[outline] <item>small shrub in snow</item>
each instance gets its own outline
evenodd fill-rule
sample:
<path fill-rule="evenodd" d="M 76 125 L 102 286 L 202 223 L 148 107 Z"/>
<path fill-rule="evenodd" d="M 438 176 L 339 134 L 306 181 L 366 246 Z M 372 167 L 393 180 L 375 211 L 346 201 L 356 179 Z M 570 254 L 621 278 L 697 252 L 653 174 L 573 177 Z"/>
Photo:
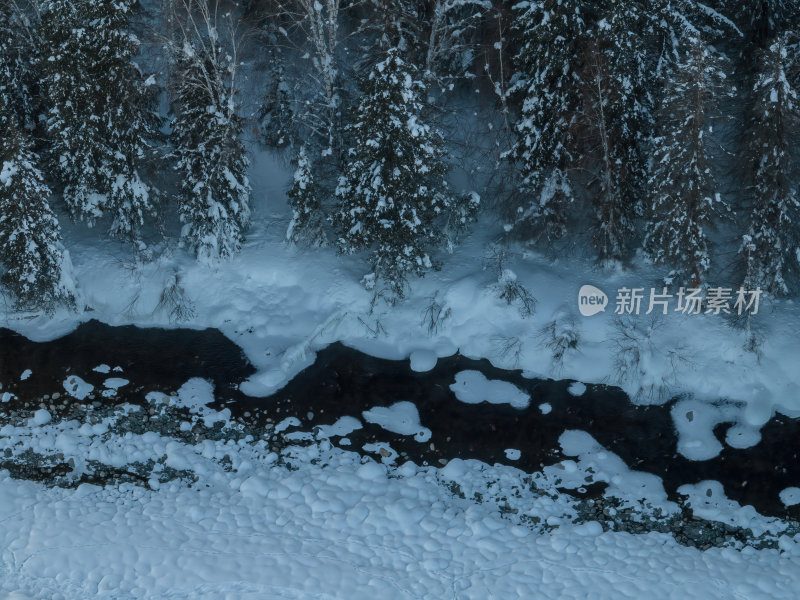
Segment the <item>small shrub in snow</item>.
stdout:
<path fill-rule="evenodd" d="M 372 324 L 368 322 L 359 316 L 358 320 L 361 324 L 369 333 L 371 337 L 376 338 L 382 335 L 386 336 L 388 335 L 380 320 L 376 319 L 374 323 Z"/>
<path fill-rule="evenodd" d="M 193 302 L 188 298 L 183 287 L 180 283 L 180 276 L 176 271 L 167 281 L 160 295 L 159 301 L 156 308 L 157 311 L 163 311 L 167 313 L 171 321 L 187 321 L 193 318 L 196 314 Z"/>
<path fill-rule="evenodd" d="M 493 245 L 485 262 L 485 268 L 491 266 L 497 269 L 498 275 L 498 280 L 494 287 L 499 297 L 506 301 L 508 305 L 515 304 L 523 318 L 533 315 L 535 311 L 536 299 L 525 286 L 518 282 L 516 274 L 510 269 L 505 268 L 504 264 L 507 257 L 506 251 Z"/>
<path fill-rule="evenodd" d="M 645 323 L 638 319 L 631 318 L 618 318 L 615 322 L 615 331 L 612 340 L 616 347 L 614 362 L 616 381 L 631 392 L 634 398 L 642 402 L 659 403 L 668 399 L 674 386 L 678 380 L 677 376 L 679 367 L 688 360 L 683 347 L 671 347 L 667 341 L 662 339 L 656 340 L 656 334 L 663 326 L 663 321 L 656 317 Z"/>
<path fill-rule="evenodd" d="M 571 352 L 577 352 L 580 341 L 580 327 L 572 315 L 566 312 L 561 312 L 552 320 L 539 330 L 539 336 L 545 348 L 551 352 L 555 371 L 560 371 L 566 355 Z"/>
<path fill-rule="evenodd" d="M 518 282 L 516 274 L 509 269 L 504 269 L 499 278 L 498 282 L 498 286 L 500 298 L 505 300 L 510 305 L 516 305 L 522 317 L 527 317 L 533 315 L 535 311 L 536 300 L 526 287 Z"/>
<path fill-rule="evenodd" d="M 451 308 L 438 301 L 438 293 L 429 299 L 429 303 L 423 311 L 421 325 L 425 326 L 429 335 L 435 335 L 443 324 L 452 314 Z"/>
<path fill-rule="evenodd" d="M 520 363 L 520 359 L 523 345 L 521 339 L 516 336 L 495 336 L 492 338 L 492 342 L 495 352 L 503 359 L 511 359 L 513 363 L 514 367 L 518 367 Z"/>

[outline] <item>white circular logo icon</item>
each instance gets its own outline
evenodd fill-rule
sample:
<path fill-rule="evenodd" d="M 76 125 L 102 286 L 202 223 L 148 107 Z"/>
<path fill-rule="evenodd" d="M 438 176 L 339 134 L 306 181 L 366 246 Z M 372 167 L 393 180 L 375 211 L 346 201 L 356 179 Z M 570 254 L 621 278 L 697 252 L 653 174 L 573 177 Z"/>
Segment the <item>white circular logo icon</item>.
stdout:
<path fill-rule="evenodd" d="M 584 317 L 589 317 L 605 311 L 608 303 L 608 297 L 603 291 L 596 287 L 588 284 L 582 286 L 579 291 L 578 298 L 578 303 L 579 311 Z"/>

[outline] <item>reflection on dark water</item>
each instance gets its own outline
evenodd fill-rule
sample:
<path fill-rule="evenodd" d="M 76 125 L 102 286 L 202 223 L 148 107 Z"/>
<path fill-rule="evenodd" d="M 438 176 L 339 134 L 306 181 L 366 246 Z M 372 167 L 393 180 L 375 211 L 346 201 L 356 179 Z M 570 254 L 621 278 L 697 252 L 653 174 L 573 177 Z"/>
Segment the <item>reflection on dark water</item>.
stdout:
<path fill-rule="evenodd" d="M 721 481 L 730 499 L 755 506 L 762 514 L 800 518 L 800 506 L 787 510 L 777 496 L 783 488 L 800 485 L 799 446 L 800 420 L 776 417 L 762 429 L 762 441 L 754 447 L 740 451 L 724 445 L 725 423 L 714 430 L 725 450 L 710 461 L 692 462 L 677 454 L 676 438 L 669 412 L 670 406 L 635 406 L 619 388 L 589 384 L 583 396 L 575 397 L 566 391 L 571 381 L 525 379 L 520 372 L 497 369 L 485 360 L 474 360 L 458 355 L 441 359 L 433 370 L 425 373 L 412 372 L 408 362 L 377 359 L 336 343 L 319 352 L 316 361 L 270 398 L 245 397 L 236 386 L 255 371 L 237 346 L 215 329 L 202 330 L 111 327 L 92 320 L 65 337 L 46 343 L 34 343 L 8 330 L 0 329 L 0 382 L 23 401 L 62 391 L 66 374 L 75 374 L 99 388 L 107 376 L 91 370 L 101 363 L 124 368 L 120 376 L 131 381 L 112 402 L 141 402 L 146 391 L 174 391 L 192 376 L 214 381 L 218 405 L 230 408 L 235 417 L 259 424 L 295 416 L 306 431 L 317 424 L 331 424 L 344 414 L 360 418 L 363 410 L 409 400 L 417 406 L 422 424 L 433 432 L 429 442 L 417 443 L 412 437 L 398 436 L 366 422 L 363 429 L 348 434 L 353 451 L 374 440 L 389 442 L 394 450 L 416 462 L 436 465 L 456 457 L 511 464 L 530 473 L 562 459 L 557 439 L 566 428 L 588 431 L 599 443 L 622 458 L 632 468 L 660 476 L 672 500 L 679 485 L 710 479 Z M 508 381 L 532 395 L 529 408 L 520 411 L 508 405 L 466 404 L 457 400 L 449 387 L 462 370 L 478 370 L 488 378 Z M 509 447 L 521 450 L 521 459 L 511 462 L 504 454 Z M 541 403 L 549 403 L 553 410 L 545 416 L 538 408 Z M 35 372 L 27 381 L 18 381 L 25 368 Z"/>

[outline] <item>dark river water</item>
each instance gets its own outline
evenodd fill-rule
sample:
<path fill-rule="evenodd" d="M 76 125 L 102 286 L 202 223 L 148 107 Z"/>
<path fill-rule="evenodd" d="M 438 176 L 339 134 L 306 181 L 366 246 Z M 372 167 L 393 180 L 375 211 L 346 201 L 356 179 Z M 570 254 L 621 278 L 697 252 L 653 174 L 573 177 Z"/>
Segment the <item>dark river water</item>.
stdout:
<path fill-rule="evenodd" d="M 0 383 L 22 401 L 36 401 L 44 395 L 63 391 L 62 381 L 72 373 L 101 389 L 106 375 L 91 370 L 102 363 L 124 369 L 120 376 L 132 382 L 121 389 L 117 398 L 100 401 L 141 403 L 147 391 L 175 391 L 191 377 L 202 377 L 214 382 L 217 406 L 229 408 L 235 417 L 258 424 L 295 416 L 306 430 L 316 424 L 330 424 L 345 414 L 359 418 L 364 410 L 408 400 L 416 405 L 423 425 L 431 430 L 434 444 L 417 442 L 411 437 L 392 434 L 371 423 L 347 435 L 356 451 L 369 442 L 384 441 L 416 463 L 438 465 L 452 458 L 475 458 L 491 463 L 505 463 L 531 473 L 563 459 L 557 439 L 567 429 L 585 430 L 632 468 L 660 476 L 671 499 L 679 499 L 676 490 L 680 485 L 710 479 L 722 482 L 728 497 L 742 504 L 750 504 L 765 515 L 800 518 L 800 507 L 785 508 L 777 496 L 783 488 L 800 485 L 800 420 L 777 416 L 763 427 L 761 443 L 744 451 L 724 445 L 726 423 L 714 429 L 725 450 L 709 461 L 690 462 L 676 452 L 677 439 L 670 415 L 671 402 L 661 406 L 635 406 L 619 388 L 590 384 L 583 395 L 576 397 L 566 391 L 572 381 L 525 379 L 520 372 L 495 368 L 487 360 L 473 360 L 457 354 L 440 360 L 432 371 L 421 373 L 411 371 L 408 360 L 396 361 L 374 358 L 337 343 L 319 352 L 315 363 L 298 374 L 284 388 L 268 398 L 250 398 L 238 391 L 238 384 L 255 372 L 239 348 L 217 330 L 164 329 L 108 326 L 92 320 L 61 339 L 37 344 L 7 329 L 0 329 Z M 457 400 L 449 387 L 462 370 L 478 370 L 488 378 L 508 381 L 531 395 L 530 407 L 521 411 L 508 405 L 466 404 Z M 513 462 L 505 457 L 507 447 L 521 450 L 521 458 Z M 602 494 L 604 483 L 586 488 L 585 495 Z M 20 373 L 29 368 L 36 375 L 20 382 Z M 544 415 L 537 406 L 546 401 L 553 409 Z"/>

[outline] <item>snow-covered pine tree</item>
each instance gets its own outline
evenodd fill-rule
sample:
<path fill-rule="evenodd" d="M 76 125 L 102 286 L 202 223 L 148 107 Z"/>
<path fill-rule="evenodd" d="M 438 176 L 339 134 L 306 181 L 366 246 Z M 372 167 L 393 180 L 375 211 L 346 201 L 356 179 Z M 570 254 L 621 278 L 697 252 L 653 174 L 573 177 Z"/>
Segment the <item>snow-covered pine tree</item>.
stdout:
<path fill-rule="evenodd" d="M 36 155 L 32 152 L 26 134 L 11 125 L 0 140 L 0 264 L 2 268 L 2 284 L 13 293 L 19 306 L 26 309 L 40 308 L 50 310 L 58 304 L 72 305 L 74 301 L 74 286 L 69 259 L 62 246 L 58 222 L 48 203 L 51 194 L 36 163 Z"/>
<path fill-rule="evenodd" d="M 292 110 L 288 84 L 286 80 L 284 66 L 273 57 L 271 72 L 272 76 L 262 105 L 259 110 L 262 140 L 266 146 L 274 148 L 283 148 L 290 145 L 292 141 L 292 131 L 294 115 Z"/>
<path fill-rule="evenodd" d="M 310 161 L 304 144 L 300 149 L 296 160 L 297 164 L 292 185 L 287 195 L 289 203 L 293 211 L 293 215 L 287 231 L 287 241 L 294 244 L 304 243 L 314 247 L 325 245 L 326 241 L 323 225 L 321 208 L 317 189 L 315 185 Z"/>
<path fill-rule="evenodd" d="M 763 47 L 768 46 L 771 40 L 782 33 L 796 28 L 800 20 L 800 2 L 796 0 L 724 0 L 723 4 L 728 5 L 730 13 L 738 22 L 747 42 Z"/>
<path fill-rule="evenodd" d="M 274 0 L 268 12 L 281 21 L 277 30 L 285 39 L 287 44 L 300 50 L 302 59 L 310 61 L 312 69 L 307 72 L 302 84 L 311 92 L 294 115 L 296 119 L 309 133 L 305 139 L 305 143 L 320 143 L 323 156 L 339 157 L 343 146 L 341 137 L 342 127 L 342 77 L 340 61 L 342 34 L 341 22 L 345 4 L 342 0 Z"/>
<path fill-rule="evenodd" d="M 729 93 L 722 58 L 696 37 L 668 80 L 657 116 L 657 131 L 652 143 L 652 168 L 648 181 L 650 196 L 645 215 L 645 250 L 654 262 L 673 266 L 667 282 L 696 286 L 700 284 L 710 264 L 706 228 L 712 223 L 713 217 L 725 207 L 716 187 L 705 138 L 711 133 L 710 114 L 715 103 Z"/>
<path fill-rule="evenodd" d="M 111 234 L 138 242 L 145 215 L 153 211 L 152 188 L 142 180 L 142 173 L 152 155 L 152 143 L 159 135 L 160 120 L 157 110 L 153 79 L 144 76 L 134 61 L 140 43 L 130 31 L 130 18 L 136 0 L 46 0 L 43 5 L 41 31 L 43 49 L 42 80 L 47 111 L 47 126 L 55 173 L 63 186 L 64 199 L 73 216 L 91 223 L 107 213 L 112 217 Z"/>
<path fill-rule="evenodd" d="M 4 135 L 9 128 L 16 127 L 33 128 L 35 124 L 35 104 L 33 100 L 33 89 L 35 85 L 35 76 L 34 69 L 37 45 L 33 41 L 33 32 L 25 15 L 19 11 L 16 3 L 12 0 L 0 0 L 0 135 Z"/>
<path fill-rule="evenodd" d="M 645 43 L 641 35 L 646 19 L 643 9 L 637 0 L 609 0 L 602 4 L 602 10 L 588 37 L 592 39 L 583 50 L 580 72 L 582 106 L 580 119 L 582 150 L 587 169 L 592 175 L 589 185 L 595 216 L 594 240 L 601 259 L 620 259 L 635 231 L 634 223 L 646 168 L 644 148 L 652 133 L 652 100 L 647 87 L 652 83 Z"/>
<path fill-rule="evenodd" d="M 789 34 L 783 34 L 761 53 L 758 60 L 759 70 L 752 97 L 754 121 L 750 133 L 750 158 L 752 165 L 755 202 L 747 232 L 743 240 L 741 251 L 747 258 L 745 289 L 761 288 L 774 294 L 785 294 L 800 288 L 800 197 L 798 193 L 798 143 L 800 135 L 800 96 L 789 75 L 793 68 L 800 66 L 800 52 L 797 45 L 791 43 Z"/>
<path fill-rule="evenodd" d="M 412 42 L 414 46 L 421 46 L 424 50 L 424 75 L 426 79 L 443 84 L 468 74 L 475 58 L 476 40 L 476 33 L 485 13 L 492 7 L 488 0 L 433 0 L 429 2 L 422 2 L 415 5 L 419 16 L 411 25 L 414 35 Z"/>
<path fill-rule="evenodd" d="M 363 83 L 363 95 L 349 129 L 353 144 L 348 153 L 349 165 L 335 192 L 340 204 L 332 219 L 339 233 L 339 250 L 346 254 L 369 248 L 374 277 L 386 283 L 395 298 L 403 298 L 408 274 L 422 275 L 435 266 L 429 252 L 432 247 L 447 242 L 438 221 L 454 206 L 445 179 L 447 169 L 441 135 L 422 120 L 422 107 L 419 97 L 424 90 L 415 67 L 402 59 L 397 49 L 390 49 L 386 58 L 373 68 Z"/>
<path fill-rule="evenodd" d="M 575 198 L 569 171 L 576 159 L 575 153 L 574 125 L 581 101 L 575 72 L 579 64 L 579 49 L 585 40 L 586 26 L 582 11 L 585 4 L 580 0 L 541 0 L 516 4 L 519 15 L 515 22 L 515 30 L 519 40 L 519 50 L 516 62 L 516 90 L 522 93 L 522 109 L 516 128 L 518 138 L 510 156 L 518 162 L 522 178 L 522 200 L 514 203 L 511 217 L 514 222 L 529 224 L 550 239 L 558 238 L 565 233 L 568 208 Z"/>
<path fill-rule="evenodd" d="M 179 214 L 183 223 L 182 236 L 194 251 L 201 262 L 209 263 L 217 259 L 229 257 L 239 251 L 250 219 L 250 187 L 246 172 L 248 164 L 245 148 L 241 140 L 242 124 L 236 110 L 234 81 L 236 68 L 235 59 L 218 45 L 213 26 L 203 39 L 185 40 L 176 50 L 174 73 L 176 86 L 173 108 L 176 114 L 172 124 L 172 137 L 178 170 L 182 178 Z"/>

